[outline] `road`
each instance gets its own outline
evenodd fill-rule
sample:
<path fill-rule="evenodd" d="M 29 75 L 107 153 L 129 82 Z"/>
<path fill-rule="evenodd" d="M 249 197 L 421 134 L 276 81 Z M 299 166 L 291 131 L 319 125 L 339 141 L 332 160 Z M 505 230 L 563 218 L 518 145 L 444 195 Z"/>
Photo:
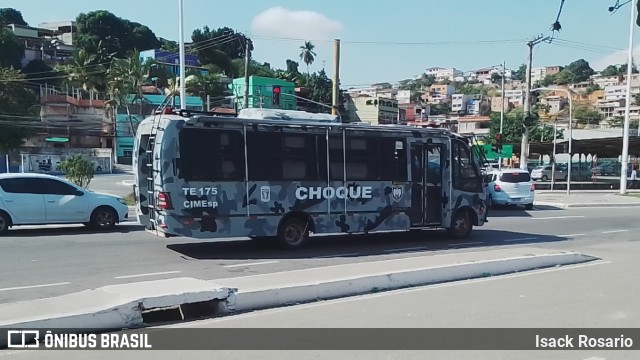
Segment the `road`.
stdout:
<path fill-rule="evenodd" d="M 190 239 L 178 238 L 164 239 L 145 232 L 136 223 L 127 223 L 108 233 L 94 233 L 81 226 L 51 227 L 44 229 L 14 229 L 0 239 L 0 261 L 4 273 L 0 280 L 0 303 L 48 297 L 107 285 L 186 276 L 207 280 L 327 266 L 331 265 L 452 252 L 476 251 L 511 246 L 534 246 L 583 252 L 606 257 L 610 246 L 630 244 L 637 240 L 636 233 L 640 228 L 631 208 L 589 208 L 560 210 L 547 208 L 530 211 L 514 210 L 495 210 L 486 226 L 476 229 L 471 238 L 463 242 L 452 242 L 440 231 L 343 237 L 323 237 L 316 240 L 310 248 L 298 251 L 284 252 L 259 241 L 224 241 L 216 243 L 190 243 Z"/>
<path fill-rule="evenodd" d="M 96 175 L 92 180 L 88 189 L 98 192 L 107 193 L 124 197 L 125 196 L 133 192 L 133 175 L 124 173 L 125 174 L 112 174 Z"/>
<path fill-rule="evenodd" d="M 533 217 L 525 216 L 503 219 L 515 222 L 512 226 L 524 229 L 534 227 L 541 230 L 535 233 L 539 239 L 545 239 L 553 231 L 580 231 L 585 234 L 569 240 L 543 243 L 538 245 L 577 249 L 597 254 L 605 260 L 600 262 L 490 278 L 479 279 L 335 300 L 188 323 L 174 326 L 180 328 L 326 328 L 497 328 L 502 327 L 545 328 L 637 328 L 640 323 L 640 313 L 637 306 L 640 295 L 640 283 L 636 269 L 640 243 L 634 235 L 632 227 L 623 228 L 614 218 L 624 214 L 625 210 L 590 210 L 563 212 L 552 221 L 546 212 L 532 212 Z M 317 351 L 205 351 L 119 352 L 118 357 L 124 359 L 178 359 L 187 356 L 191 359 L 210 359 L 216 357 L 228 359 L 332 359 L 443 359 L 581 359 L 590 360 L 629 359 L 637 357 L 637 352 L 621 351 L 487 351 L 483 352 L 473 351 Z M 113 358 L 114 353 L 109 351 L 75 351 L 33 352 L 23 351 L 0 354 L 12 359 L 82 359 L 88 357 L 100 360 Z M 486 238 L 493 230 L 478 231 L 478 238 L 499 243 L 504 240 Z M 612 225 L 606 228 L 598 228 L 598 223 Z M 524 241 L 511 241 L 516 246 Z"/>

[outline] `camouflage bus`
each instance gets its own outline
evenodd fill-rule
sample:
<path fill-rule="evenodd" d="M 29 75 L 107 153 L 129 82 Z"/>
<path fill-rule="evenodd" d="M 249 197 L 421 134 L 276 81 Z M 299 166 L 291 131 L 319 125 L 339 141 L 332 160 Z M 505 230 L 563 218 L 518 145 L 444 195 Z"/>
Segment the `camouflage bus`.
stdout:
<path fill-rule="evenodd" d="M 361 123 L 341 123 L 335 116 L 294 111 L 259 109 L 244 109 L 236 116 L 168 111 L 145 119 L 138 128 L 134 144 L 135 189 L 138 220 L 161 235 L 206 239 L 237 237 L 273 237 L 286 248 L 297 248 L 305 244 L 310 234 L 347 234 L 434 228 L 446 228 L 452 237 L 462 239 L 469 236 L 473 226 L 483 226 L 487 215 L 483 180 L 467 139 L 443 129 L 420 128 L 398 125 L 372 125 Z"/>

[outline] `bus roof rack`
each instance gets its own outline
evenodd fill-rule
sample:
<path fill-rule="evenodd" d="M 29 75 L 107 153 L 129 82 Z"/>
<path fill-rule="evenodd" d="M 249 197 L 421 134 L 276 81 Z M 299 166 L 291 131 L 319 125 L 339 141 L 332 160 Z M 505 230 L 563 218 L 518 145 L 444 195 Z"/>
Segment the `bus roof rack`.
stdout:
<path fill-rule="evenodd" d="M 215 111 L 204 111 L 185 109 L 181 109 L 175 111 L 176 114 L 183 117 L 190 117 L 196 115 L 222 116 L 227 117 L 237 117 L 238 113 L 234 110 L 234 112 L 233 113 L 229 112 Z"/>

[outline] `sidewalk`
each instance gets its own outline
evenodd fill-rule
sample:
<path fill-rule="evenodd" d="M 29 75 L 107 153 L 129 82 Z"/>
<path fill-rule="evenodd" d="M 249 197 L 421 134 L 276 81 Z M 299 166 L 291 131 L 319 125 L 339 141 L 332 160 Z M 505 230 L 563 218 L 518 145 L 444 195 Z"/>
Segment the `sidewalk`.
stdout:
<path fill-rule="evenodd" d="M 105 329 L 125 329 L 160 323 L 187 321 L 195 318 L 222 316 L 301 303 L 374 293 L 383 291 L 516 273 L 521 272 L 598 261 L 597 257 L 580 253 L 528 247 L 518 247 L 475 252 L 435 254 L 415 257 L 345 264 L 283 272 L 214 280 L 210 281 L 190 278 L 175 278 L 111 285 L 55 297 L 0 304 L 0 327 L 13 329 L 62 328 Z M 6 338 L 0 336 L 0 349 L 6 346 Z"/>
<path fill-rule="evenodd" d="M 548 191 L 542 191 L 536 192 L 536 199 L 534 204 L 540 206 L 549 206 L 561 208 L 590 207 L 613 207 L 640 206 L 640 197 L 638 192 L 630 192 L 626 195 L 620 195 L 618 190 L 612 191 L 572 191 L 570 195 L 567 195 L 566 191 L 557 190 L 552 192 Z"/>

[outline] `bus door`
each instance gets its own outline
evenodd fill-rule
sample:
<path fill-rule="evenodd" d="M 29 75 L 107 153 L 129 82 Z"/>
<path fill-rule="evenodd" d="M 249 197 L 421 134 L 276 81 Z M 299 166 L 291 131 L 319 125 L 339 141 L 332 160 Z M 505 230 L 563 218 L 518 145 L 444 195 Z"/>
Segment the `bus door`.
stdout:
<path fill-rule="evenodd" d="M 425 199 L 425 212 L 424 216 L 426 225 L 440 225 L 443 205 L 442 189 L 443 177 L 442 164 L 445 162 L 442 160 L 443 148 L 442 144 L 428 144 L 426 148 L 426 165 L 425 190 L 426 194 Z"/>
<path fill-rule="evenodd" d="M 411 190 L 412 194 L 411 217 L 411 222 L 413 226 L 432 225 L 441 225 L 442 199 L 442 172 L 441 167 L 443 163 L 441 159 L 442 153 L 442 145 L 415 143 L 411 145 L 411 158 L 412 180 Z"/>

